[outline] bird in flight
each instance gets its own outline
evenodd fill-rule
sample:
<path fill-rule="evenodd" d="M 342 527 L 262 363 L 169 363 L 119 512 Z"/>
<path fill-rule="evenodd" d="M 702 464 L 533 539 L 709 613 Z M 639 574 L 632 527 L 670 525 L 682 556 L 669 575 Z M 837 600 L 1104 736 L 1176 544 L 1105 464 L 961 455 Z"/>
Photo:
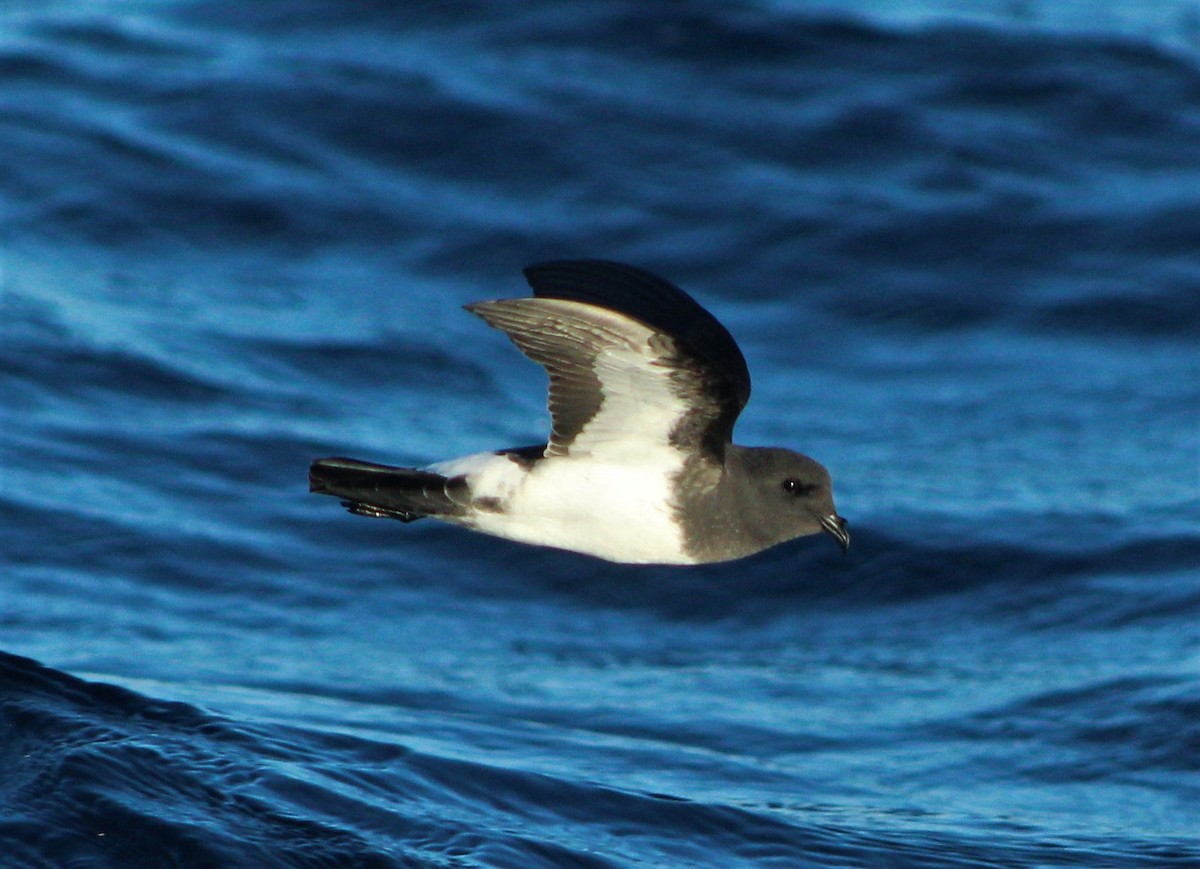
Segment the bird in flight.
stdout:
<path fill-rule="evenodd" d="M 418 468 L 398 467 L 339 457 L 316 459 L 309 468 L 310 491 L 339 498 L 352 514 L 410 522 L 427 517 L 507 539 L 578 552 L 620 563 L 693 564 L 734 560 L 802 536 L 827 532 L 847 551 L 851 537 L 834 504 L 830 475 L 819 462 L 789 449 L 733 445 L 733 427 L 751 392 L 746 360 L 729 332 L 707 311 L 677 286 L 640 268 L 604 260 L 567 260 L 538 264 L 523 270 L 534 296 L 475 303 L 465 308 L 499 330 L 548 373 L 551 430 L 547 443 L 461 457 Z"/>

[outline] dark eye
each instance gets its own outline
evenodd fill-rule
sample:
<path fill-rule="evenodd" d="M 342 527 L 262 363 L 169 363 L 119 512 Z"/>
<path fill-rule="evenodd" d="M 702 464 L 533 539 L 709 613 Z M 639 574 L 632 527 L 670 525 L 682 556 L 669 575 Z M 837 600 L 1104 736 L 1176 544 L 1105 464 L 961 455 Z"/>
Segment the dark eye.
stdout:
<path fill-rule="evenodd" d="M 782 481 L 781 486 L 784 491 L 794 496 L 806 496 L 814 493 L 818 487 L 813 484 L 806 484 L 795 478 L 787 478 Z"/>

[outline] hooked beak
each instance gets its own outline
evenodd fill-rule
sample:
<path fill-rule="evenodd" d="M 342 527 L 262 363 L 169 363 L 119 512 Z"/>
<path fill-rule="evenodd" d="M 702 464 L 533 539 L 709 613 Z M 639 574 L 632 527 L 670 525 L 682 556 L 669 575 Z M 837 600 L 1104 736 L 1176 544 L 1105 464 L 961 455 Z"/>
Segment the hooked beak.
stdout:
<path fill-rule="evenodd" d="M 831 514 L 820 518 L 820 523 L 824 530 L 833 536 L 843 550 L 843 554 L 847 553 L 850 545 L 850 535 L 847 529 L 847 523 L 845 519 L 835 514 Z"/>

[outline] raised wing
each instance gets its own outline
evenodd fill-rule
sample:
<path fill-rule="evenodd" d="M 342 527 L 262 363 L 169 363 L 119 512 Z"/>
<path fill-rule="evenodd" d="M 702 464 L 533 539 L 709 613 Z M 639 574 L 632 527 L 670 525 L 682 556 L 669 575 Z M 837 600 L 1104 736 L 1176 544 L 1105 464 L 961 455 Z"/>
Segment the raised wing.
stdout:
<path fill-rule="evenodd" d="M 525 268 L 524 274 L 536 297 L 565 299 L 594 305 L 622 313 L 674 338 L 683 354 L 694 357 L 697 363 L 707 368 L 737 404 L 738 413 L 750 398 L 751 383 L 747 364 L 734 338 L 720 322 L 683 290 L 666 280 L 637 267 L 610 261 L 589 259 L 546 262 Z"/>
<path fill-rule="evenodd" d="M 466 308 L 506 333 L 522 352 L 546 368 L 550 378 L 549 405 L 553 425 L 545 456 L 586 455 L 631 459 L 662 448 L 704 453 L 719 462 L 731 437 L 733 425 L 750 392 L 749 376 L 743 358 L 731 336 L 707 311 L 676 287 L 639 269 L 600 261 L 568 261 L 532 267 L 525 272 L 538 297 L 479 303 Z"/>

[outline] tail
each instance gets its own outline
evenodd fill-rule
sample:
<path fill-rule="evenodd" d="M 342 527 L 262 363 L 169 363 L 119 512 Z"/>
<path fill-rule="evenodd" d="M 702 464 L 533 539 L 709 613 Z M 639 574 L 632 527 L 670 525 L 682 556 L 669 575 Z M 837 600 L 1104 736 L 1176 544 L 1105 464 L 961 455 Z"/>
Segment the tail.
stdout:
<path fill-rule="evenodd" d="M 315 460 L 309 470 L 310 492 L 341 498 L 343 506 L 356 515 L 397 519 L 404 522 L 411 522 L 427 516 L 447 517 L 461 514 L 468 499 L 465 479 L 461 476 L 447 477 L 428 471 L 370 463 L 346 458 L 332 457 Z"/>

